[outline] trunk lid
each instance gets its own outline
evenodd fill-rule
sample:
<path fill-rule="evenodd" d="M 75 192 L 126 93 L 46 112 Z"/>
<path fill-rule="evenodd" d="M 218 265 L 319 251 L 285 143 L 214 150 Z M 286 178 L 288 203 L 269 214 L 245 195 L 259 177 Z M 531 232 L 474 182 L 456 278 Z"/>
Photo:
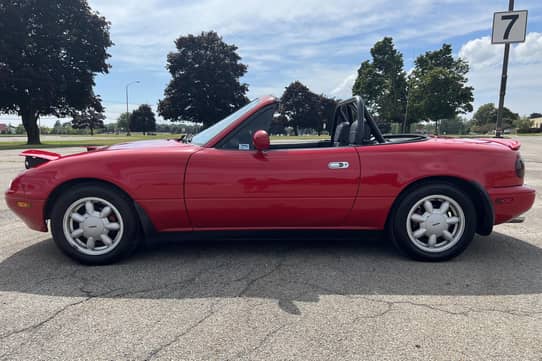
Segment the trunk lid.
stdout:
<path fill-rule="evenodd" d="M 518 140 L 501 138 L 483 138 L 481 139 L 490 142 L 497 143 L 508 147 L 509 149 L 514 150 L 519 150 L 521 146 L 521 144 Z"/>
<path fill-rule="evenodd" d="M 30 149 L 32 150 L 26 150 L 18 154 L 25 157 L 25 165 L 26 169 L 33 168 L 50 161 L 58 159 L 62 157 L 60 154 L 48 151 L 42 150 Z"/>

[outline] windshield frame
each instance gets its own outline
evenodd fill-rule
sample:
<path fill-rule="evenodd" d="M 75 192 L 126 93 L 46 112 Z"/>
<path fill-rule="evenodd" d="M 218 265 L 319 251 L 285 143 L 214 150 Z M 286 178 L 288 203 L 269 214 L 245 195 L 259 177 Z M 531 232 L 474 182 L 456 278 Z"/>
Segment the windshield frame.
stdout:
<path fill-rule="evenodd" d="M 266 105 L 270 99 L 277 100 L 273 97 L 266 97 L 262 98 L 257 98 L 247 104 L 233 113 L 206 129 L 193 136 L 191 142 L 192 144 L 204 147 L 212 147 L 228 134 L 261 108 L 261 106 Z"/>

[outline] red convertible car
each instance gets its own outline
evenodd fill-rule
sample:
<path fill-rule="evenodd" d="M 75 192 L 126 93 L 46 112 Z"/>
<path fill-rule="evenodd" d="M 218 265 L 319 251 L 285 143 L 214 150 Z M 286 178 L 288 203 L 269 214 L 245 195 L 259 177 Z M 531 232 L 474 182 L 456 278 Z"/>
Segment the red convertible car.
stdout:
<path fill-rule="evenodd" d="M 507 139 L 451 139 L 413 135 L 382 135 L 359 96 L 339 103 L 330 127 L 331 139 L 293 142 L 283 141 L 271 142 L 267 131 L 271 126 L 278 104 L 277 98 L 267 96 L 256 100 L 193 137 L 190 142 L 178 140 L 158 140 L 131 142 L 89 150 L 79 154 L 66 156 L 44 151 L 25 151 L 27 170 L 13 180 L 6 194 L 8 206 L 33 229 L 46 232 L 48 219 L 54 240 L 60 249 L 75 259 L 88 264 L 110 263 L 130 253 L 142 238 L 164 233 L 218 231 L 224 234 L 228 231 L 309 230 L 386 230 L 401 251 L 418 260 L 441 261 L 459 255 L 468 245 L 476 234 L 489 235 L 494 225 L 515 219 L 531 207 L 535 197 L 534 190 L 524 185 L 524 164 L 519 154 L 520 142 Z"/>

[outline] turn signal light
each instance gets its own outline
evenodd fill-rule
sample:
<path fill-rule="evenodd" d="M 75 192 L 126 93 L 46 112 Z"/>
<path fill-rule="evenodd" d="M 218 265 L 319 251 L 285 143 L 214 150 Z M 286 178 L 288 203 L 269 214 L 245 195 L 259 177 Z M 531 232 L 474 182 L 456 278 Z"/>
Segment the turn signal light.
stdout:
<path fill-rule="evenodd" d="M 16 204 L 18 207 L 23 208 L 30 208 L 31 206 L 32 205 L 28 202 L 24 201 L 17 201 Z"/>

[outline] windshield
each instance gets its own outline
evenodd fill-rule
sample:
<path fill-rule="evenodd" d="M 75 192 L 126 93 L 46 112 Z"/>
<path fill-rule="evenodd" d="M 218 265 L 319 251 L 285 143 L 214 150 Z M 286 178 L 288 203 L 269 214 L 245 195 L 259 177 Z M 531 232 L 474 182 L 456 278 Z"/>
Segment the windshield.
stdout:
<path fill-rule="evenodd" d="M 195 135 L 192 139 L 191 144 L 201 145 L 200 146 L 205 144 L 210 140 L 235 121 L 247 113 L 255 107 L 258 103 L 260 99 L 256 99 L 251 102 L 230 115 L 208 128 Z"/>

